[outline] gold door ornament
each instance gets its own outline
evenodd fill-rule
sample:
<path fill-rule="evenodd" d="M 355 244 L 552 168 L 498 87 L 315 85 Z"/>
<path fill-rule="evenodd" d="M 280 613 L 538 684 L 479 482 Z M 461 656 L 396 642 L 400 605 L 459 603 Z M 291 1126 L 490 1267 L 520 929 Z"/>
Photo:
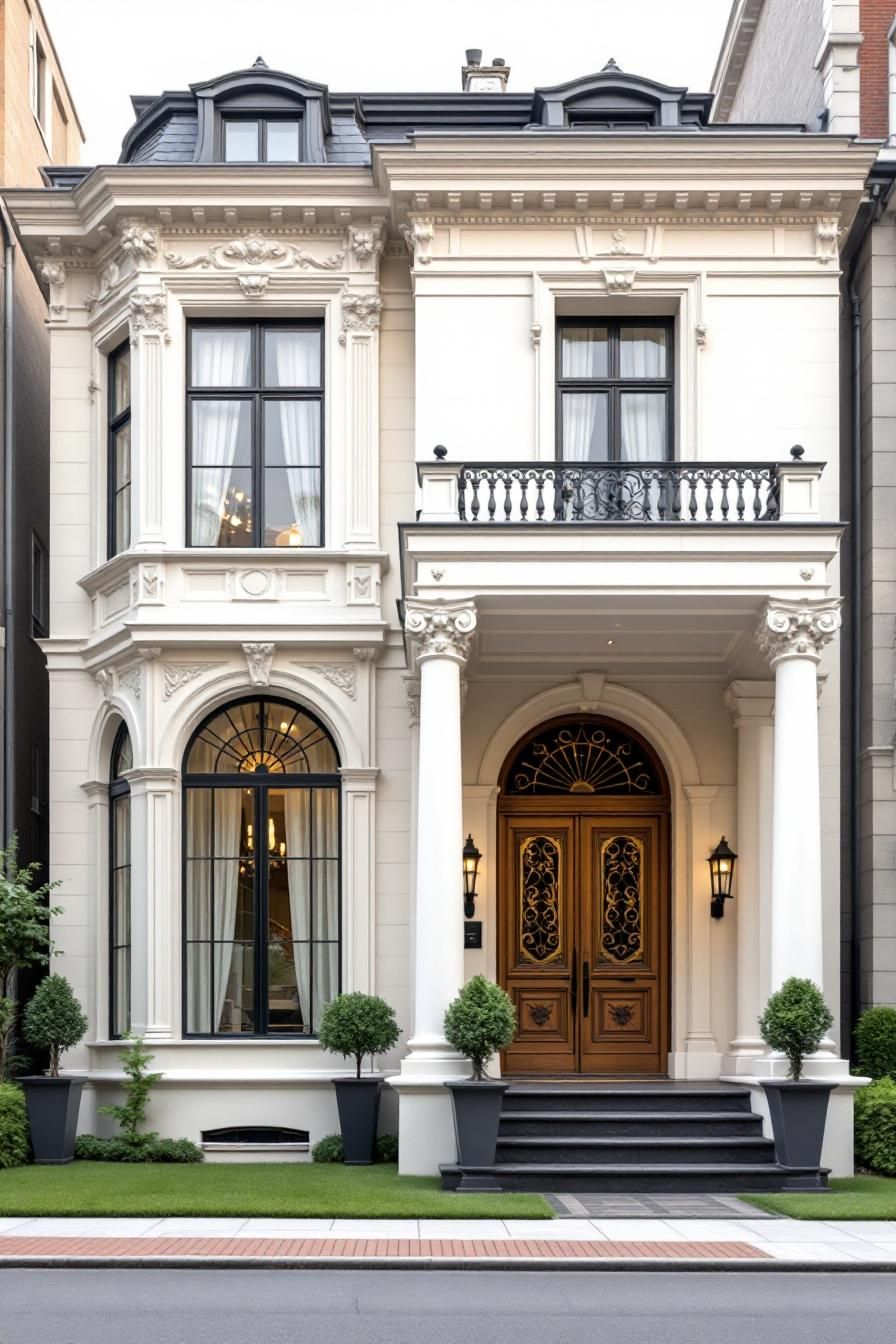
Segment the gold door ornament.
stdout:
<path fill-rule="evenodd" d="M 643 956 L 642 886 L 644 850 L 641 840 L 627 835 L 609 837 L 601 844 L 600 863 L 601 905 L 599 946 L 601 960 L 617 963 L 626 963 Z"/>
<path fill-rule="evenodd" d="M 557 843 L 549 836 L 537 835 L 523 838 L 520 845 L 520 929 L 519 950 L 521 960 L 541 964 L 556 960 L 562 953 L 560 928 L 561 852 Z"/>
<path fill-rule="evenodd" d="M 517 756 L 507 777 L 507 793 L 513 795 L 540 795 L 585 794 L 611 796 L 662 794 L 662 786 L 654 766 L 639 743 L 612 726 L 587 722 L 576 722 L 552 728 L 531 739 Z"/>

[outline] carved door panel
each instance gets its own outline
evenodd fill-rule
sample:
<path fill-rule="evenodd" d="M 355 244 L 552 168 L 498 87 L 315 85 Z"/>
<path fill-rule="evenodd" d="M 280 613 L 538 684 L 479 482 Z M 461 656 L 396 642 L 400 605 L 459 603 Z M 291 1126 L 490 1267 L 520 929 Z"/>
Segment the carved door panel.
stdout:
<path fill-rule="evenodd" d="M 500 945 L 501 966 L 500 978 L 517 1007 L 519 1027 L 516 1039 L 504 1054 L 504 1072 L 574 1072 L 576 1068 L 576 975 L 577 957 L 573 900 L 575 824 L 573 818 L 531 815 L 501 817 L 502 887 Z"/>
<path fill-rule="evenodd" d="M 668 930 L 665 872 L 660 866 L 665 818 L 622 814 L 597 818 L 579 817 L 579 879 L 577 885 L 582 988 L 579 1027 L 579 1068 L 584 1073 L 664 1073 L 666 1069 Z"/>

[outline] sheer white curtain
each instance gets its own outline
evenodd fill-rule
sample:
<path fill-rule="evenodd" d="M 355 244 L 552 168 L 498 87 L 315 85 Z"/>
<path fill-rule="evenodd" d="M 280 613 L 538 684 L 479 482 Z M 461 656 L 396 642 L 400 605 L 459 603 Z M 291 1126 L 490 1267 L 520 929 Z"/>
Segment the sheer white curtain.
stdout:
<path fill-rule="evenodd" d="M 339 900 L 338 851 L 339 794 L 335 789 L 317 790 L 314 798 L 312 852 L 316 855 L 333 857 L 315 861 L 314 916 L 313 937 L 323 945 L 315 948 L 314 1001 L 314 1020 L 318 1023 L 324 1006 L 334 998 L 338 991 L 339 967 L 338 962 Z"/>
<path fill-rule="evenodd" d="M 562 398 L 563 432 L 563 455 L 565 460 L 579 462 L 592 461 L 593 445 L 599 415 L 606 416 L 606 396 L 588 393 L 566 392 Z M 570 331 L 564 334 L 562 342 L 562 377 L 587 379 L 606 375 L 607 343 L 587 339 L 584 332 L 580 340 Z"/>
<path fill-rule="evenodd" d="M 310 838 L 310 791 L 302 788 L 287 789 L 283 791 L 290 913 L 293 941 L 305 944 L 302 948 L 293 947 L 290 952 L 294 955 L 297 990 L 303 1022 L 307 1030 L 311 1019 L 309 988 L 306 972 L 310 950 L 307 945 L 311 938 L 310 899 L 311 865 L 307 860 Z"/>
<path fill-rule="evenodd" d="M 213 546 L 218 542 L 224 502 L 228 491 L 233 463 L 238 443 L 242 403 L 238 401 L 196 400 L 192 406 L 192 467 L 205 469 L 192 472 L 191 539 L 194 545 Z M 250 347 L 243 331 L 203 331 L 202 340 L 194 342 L 192 378 L 196 387 L 221 387 L 223 396 L 226 389 L 244 386 L 247 380 Z"/>
<path fill-rule="evenodd" d="M 222 1023 L 222 1012 L 228 992 L 232 963 L 236 959 L 236 989 L 240 999 L 235 1006 L 240 1013 L 245 1007 L 242 1001 L 242 988 L 245 982 L 242 963 L 246 950 L 233 945 L 238 897 L 240 823 L 242 807 L 241 791 L 237 789 L 215 789 L 214 930 L 214 947 L 213 952 L 215 993 L 213 1030 L 219 1030 Z M 233 1026 L 238 1028 L 238 1017 Z M 248 956 L 254 955 L 249 947 Z"/>
<path fill-rule="evenodd" d="M 319 402 L 311 400 L 284 400 L 279 403 L 280 426 L 285 465 L 289 468 L 319 467 Z M 281 387 L 313 387 L 319 380 L 319 349 L 317 342 L 284 335 L 277 340 L 275 357 L 278 382 Z M 288 485 L 294 520 L 300 531 L 303 544 L 318 544 L 320 537 L 320 522 L 319 471 L 311 475 L 291 469 L 287 475 Z"/>
<path fill-rule="evenodd" d="M 623 461 L 657 461 L 665 456 L 665 429 L 666 397 L 659 393 L 642 393 L 629 391 L 621 393 L 621 457 Z M 621 342 L 621 373 L 624 378 L 662 378 L 666 370 L 666 349 L 660 333 L 647 330 L 632 329 Z"/>

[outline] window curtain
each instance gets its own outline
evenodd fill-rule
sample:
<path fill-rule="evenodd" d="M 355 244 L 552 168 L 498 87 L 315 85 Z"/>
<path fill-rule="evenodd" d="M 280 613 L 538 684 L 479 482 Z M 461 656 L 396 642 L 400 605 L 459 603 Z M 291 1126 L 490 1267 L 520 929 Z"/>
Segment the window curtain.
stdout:
<path fill-rule="evenodd" d="M 204 400 L 192 403 L 203 408 L 200 414 L 193 413 L 192 466 L 205 469 L 192 472 L 191 540 L 194 545 L 215 546 L 218 542 L 224 503 L 228 490 L 239 437 L 241 401 Z M 236 388 L 245 385 L 248 373 L 249 350 L 244 331 L 222 330 L 207 333 L 205 339 L 194 345 L 192 378 L 194 386 L 207 387 Z"/>
<path fill-rule="evenodd" d="M 284 794 L 285 824 L 287 850 L 290 911 L 294 943 L 304 945 L 296 948 L 296 974 L 299 1002 L 306 1030 L 316 1029 L 323 1009 L 338 992 L 339 973 L 338 956 L 339 919 L 338 824 L 338 791 L 334 789 L 285 789 Z M 307 967 L 311 967 L 311 984 L 306 980 Z"/>
<path fill-rule="evenodd" d="M 237 961 L 235 983 L 241 999 L 236 1007 L 240 1014 L 244 1008 L 241 991 L 245 981 L 242 971 L 242 960 L 245 955 L 253 958 L 253 948 L 234 947 L 234 940 L 238 895 L 240 834 L 242 809 L 240 791 L 236 789 L 216 789 L 214 795 L 215 837 L 214 881 L 214 1015 L 213 1030 L 220 1030 L 223 1009 L 227 996 L 233 961 Z"/>
<path fill-rule="evenodd" d="M 621 392 L 621 457 L 623 461 L 655 461 L 664 457 L 666 398 L 661 393 Z M 661 378 L 665 373 L 665 346 L 645 332 L 632 331 L 630 338 L 621 342 L 621 373 L 624 378 L 642 379 Z"/>
<path fill-rule="evenodd" d="M 294 944 L 301 943 L 307 947 L 311 937 L 310 904 L 310 865 L 307 861 L 310 832 L 311 791 L 303 788 L 284 790 L 284 818 L 286 838 L 290 915 L 298 999 L 304 1027 L 309 1031 L 311 1022 L 309 985 L 302 970 L 307 962 Z"/>
<path fill-rule="evenodd" d="M 313 475 L 294 468 L 319 468 L 319 403 L 315 400 L 281 400 L 279 404 L 281 436 L 289 490 L 294 520 L 301 533 L 303 544 L 318 544 L 320 539 L 320 475 L 316 469 Z M 281 387 L 306 387 L 317 382 L 317 349 L 310 341 L 280 339 L 275 347 L 278 382 Z M 309 482 L 317 482 L 317 487 L 313 494 L 309 492 Z"/>
<path fill-rule="evenodd" d="M 233 941 L 235 930 L 238 895 L 241 795 L 239 789 L 215 789 L 214 794 L 214 854 L 212 848 L 211 810 L 202 803 L 207 791 L 189 791 L 194 803 L 188 809 L 187 856 L 197 856 L 199 861 L 190 863 L 189 907 L 187 914 L 187 931 L 190 947 L 188 971 L 187 1020 L 189 1030 L 197 1032 L 216 1031 L 220 1029 L 234 954 Z M 212 1021 L 208 1020 L 213 966 L 215 990 Z M 210 926 L 211 897 L 210 883 L 214 873 L 214 916 Z"/>
<path fill-rule="evenodd" d="M 563 455 L 565 460 L 579 462 L 591 461 L 591 449 L 598 415 L 606 406 L 606 397 L 585 393 L 564 393 L 562 399 L 563 423 Z M 585 339 L 564 339 L 562 351 L 563 377 L 586 379 L 596 377 L 605 372 L 603 362 L 606 357 L 606 347 Z"/>

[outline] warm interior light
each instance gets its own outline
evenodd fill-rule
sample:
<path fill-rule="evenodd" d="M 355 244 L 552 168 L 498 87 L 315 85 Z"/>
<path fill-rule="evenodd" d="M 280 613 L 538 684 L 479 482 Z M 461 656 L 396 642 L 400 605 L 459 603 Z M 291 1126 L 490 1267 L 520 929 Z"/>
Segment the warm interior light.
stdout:
<path fill-rule="evenodd" d="M 270 817 L 268 823 L 268 845 L 269 851 L 273 852 L 276 850 L 277 844 L 275 825 L 273 817 Z"/>
<path fill-rule="evenodd" d="M 275 540 L 275 544 L 280 547 L 301 547 L 303 544 L 303 538 L 301 530 L 296 523 L 278 533 Z"/>

